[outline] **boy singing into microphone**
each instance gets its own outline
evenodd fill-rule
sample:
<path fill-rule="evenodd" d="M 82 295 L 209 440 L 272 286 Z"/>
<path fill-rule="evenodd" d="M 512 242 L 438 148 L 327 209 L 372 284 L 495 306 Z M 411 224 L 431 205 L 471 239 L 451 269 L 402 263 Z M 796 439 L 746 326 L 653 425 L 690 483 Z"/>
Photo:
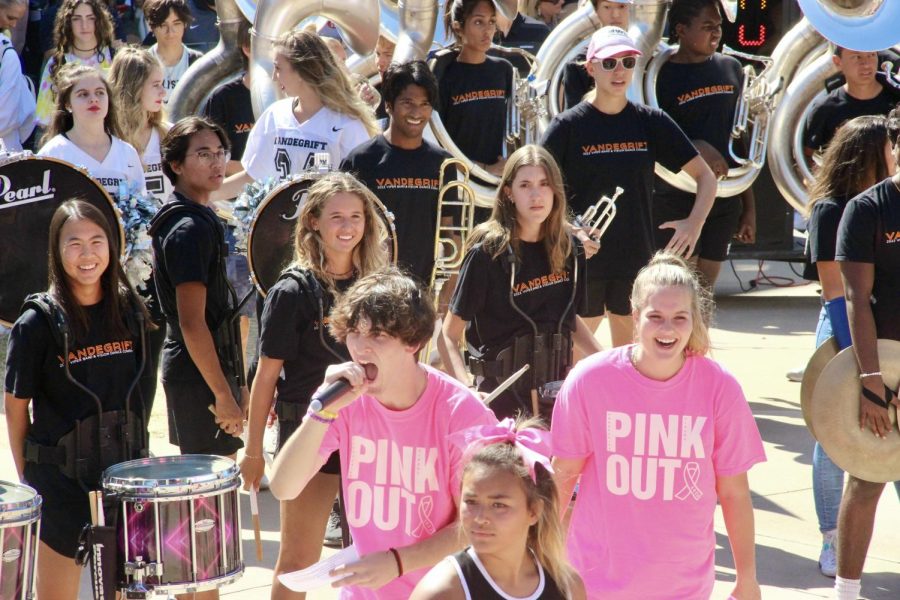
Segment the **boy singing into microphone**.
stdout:
<path fill-rule="evenodd" d="M 346 344 L 353 361 L 329 367 L 324 381 L 326 385 L 343 378 L 351 385 L 350 390 L 327 404 L 320 412 L 310 412 L 298 430 L 287 440 L 275 463 L 270 491 L 281 500 L 296 497 L 333 452 L 340 452 L 342 482 L 349 528 L 362 559 L 337 569 L 342 598 L 408 598 L 419 579 L 444 556 L 463 548 L 454 524 L 459 488 L 462 454 L 446 440 L 453 433 L 476 425 L 496 423 L 493 413 L 461 383 L 417 361 L 418 352 L 431 336 L 436 315 L 431 297 L 400 271 L 390 269 L 361 278 L 340 298 L 331 313 L 329 326 L 335 338 Z"/>

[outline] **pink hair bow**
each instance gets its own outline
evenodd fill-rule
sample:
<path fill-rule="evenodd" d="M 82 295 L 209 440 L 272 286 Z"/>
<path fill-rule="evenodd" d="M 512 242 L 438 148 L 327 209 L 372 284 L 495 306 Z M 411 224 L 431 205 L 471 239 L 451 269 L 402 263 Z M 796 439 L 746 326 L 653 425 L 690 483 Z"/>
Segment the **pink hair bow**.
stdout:
<path fill-rule="evenodd" d="M 476 426 L 451 434 L 448 441 L 464 451 L 466 460 L 485 447 L 497 443 L 513 443 L 520 453 L 526 466 L 528 467 L 532 479 L 536 484 L 535 463 L 541 464 L 549 473 L 553 473 L 550 459 L 551 451 L 550 432 L 533 428 L 528 428 L 516 431 L 515 419 L 507 418 L 497 424 Z"/>

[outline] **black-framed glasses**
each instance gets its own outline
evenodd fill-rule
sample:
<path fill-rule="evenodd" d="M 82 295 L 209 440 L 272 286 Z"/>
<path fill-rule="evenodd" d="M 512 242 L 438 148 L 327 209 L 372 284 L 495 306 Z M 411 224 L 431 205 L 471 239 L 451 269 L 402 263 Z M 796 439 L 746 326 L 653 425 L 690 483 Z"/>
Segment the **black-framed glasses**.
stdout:
<path fill-rule="evenodd" d="M 607 71 L 614 71 L 620 63 L 627 70 L 631 70 L 635 68 L 638 59 L 634 56 L 625 56 L 627 57 L 613 58 L 593 59 L 591 62 L 595 64 L 599 64 L 602 70 Z"/>

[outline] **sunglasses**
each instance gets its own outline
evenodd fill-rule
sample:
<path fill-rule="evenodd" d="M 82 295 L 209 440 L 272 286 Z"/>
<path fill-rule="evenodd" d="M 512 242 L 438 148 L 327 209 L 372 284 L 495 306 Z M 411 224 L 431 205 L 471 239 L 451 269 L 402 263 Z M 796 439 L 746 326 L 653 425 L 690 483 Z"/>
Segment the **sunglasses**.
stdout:
<path fill-rule="evenodd" d="M 615 58 L 593 59 L 590 61 L 595 64 L 599 64 L 602 70 L 607 71 L 612 71 L 616 69 L 619 64 L 621 64 L 625 70 L 631 70 L 635 68 L 637 60 L 636 56 L 625 56 L 627 57 Z"/>

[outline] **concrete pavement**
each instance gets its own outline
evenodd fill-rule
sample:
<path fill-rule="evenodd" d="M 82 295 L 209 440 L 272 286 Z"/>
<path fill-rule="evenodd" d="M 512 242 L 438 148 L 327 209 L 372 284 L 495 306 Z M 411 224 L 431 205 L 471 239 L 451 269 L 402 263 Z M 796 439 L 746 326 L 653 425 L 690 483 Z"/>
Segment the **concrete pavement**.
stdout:
<path fill-rule="evenodd" d="M 814 347 L 814 331 L 819 305 L 814 284 L 785 287 L 760 286 L 748 292 L 741 291 L 739 282 L 726 264 L 717 292 L 718 308 L 712 338 L 715 349 L 713 356 L 738 377 L 753 410 L 764 441 L 769 462 L 755 467 L 749 475 L 755 509 L 758 568 L 764 599 L 829 598 L 833 581 L 820 575 L 816 564 L 821 542 L 816 523 L 811 487 L 811 461 L 813 442 L 800 415 L 799 384 L 786 381 L 785 372 L 806 363 Z M 900 505 L 894 491 L 888 487 L 881 501 L 863 582 L 863 599 L 878 600 L 900 599 Z M 238 600 L 268 598 L 273 563 L 278 549 L 278 506 L 270 493 L 260 493 L 264 558 L 261 564 L 256 561 L 247 496 L 242 496 L 244 552 L 247 568 L 240 581 L 220 591 L 223 598 Z M 734 579 L 733 565 L 721 515 L 716 518 L 717 549 L 715 598 L 727 598 Z M 175 448 L 167 444 L 164 399 L 160 388 L 151 425 L 151 449 L 157 456 L 175 453 Z M 4 431 L 0 436 L 0 479 L 15 480 L 15 473 L 8 451 L 8 442 Z M 757 274 L 757 261 L 736 262 L 738 274 L 744 285 Z M 800 281 L 784 264 L 765 263 L 766 273 Z M 310 600 L 325 600 L 338 596 L 330 589 L 307 595 Z M 608 346 L 608 336 L 603 330 L 601 340 Z M 81 597 L 90 598 L 86 584 Z"/>

